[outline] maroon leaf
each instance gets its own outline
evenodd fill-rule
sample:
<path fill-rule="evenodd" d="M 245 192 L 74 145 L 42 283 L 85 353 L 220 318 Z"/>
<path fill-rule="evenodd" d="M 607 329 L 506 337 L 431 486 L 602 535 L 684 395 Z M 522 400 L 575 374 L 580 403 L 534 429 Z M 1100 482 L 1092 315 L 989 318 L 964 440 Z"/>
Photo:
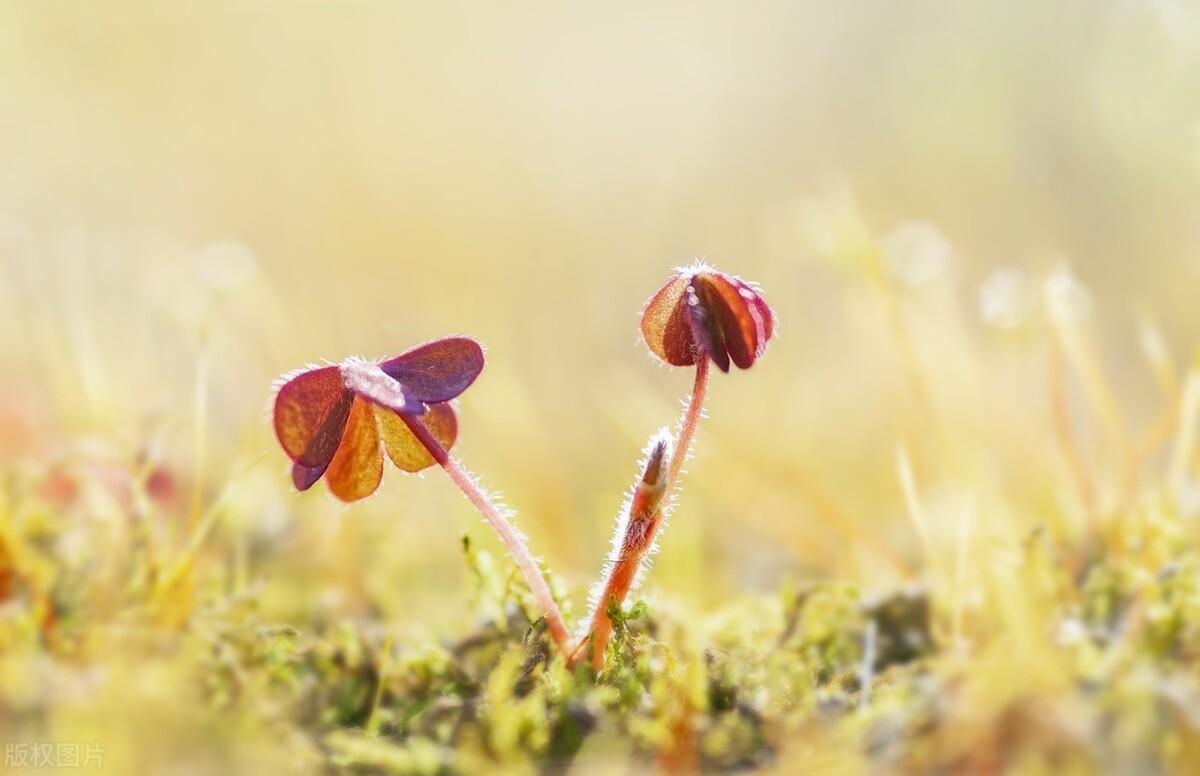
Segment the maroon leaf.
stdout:
<path fill-rule="evenodd" d="M 704 276 L 698 276 L 693 279 L 684 295 L 683 303 L 686 307 L 694 346 L 698 352 L 698 358 L 710 357 L 722 372 L 728 372 L 730 362 L 724 335 L 716 309 L 720 302 L 715 298 L 716 294 Z"/>
<path fill-rule="evenodd" d="M 742 369 L 747 369 L 764 353 L 774 327 L 773 313 L 759 292 L 746 282 L 703 265 L 698 264 L 677 271 L 650 299 L 643 311 L 641 327 L 644 340 L 653 353 L 669 364 L 677 366 L 692 365 L 699 359 L 711 359 L 723 372 L 728 372 L 731 362 Z"/>
<path fill-rule="evenodd" d="M 292 472 L 293 483 L 298 490 L 305 491 L 312 487 L 324 474 L 329 465 L 314 467 L 305 467 L 298 463 L 293 465 Z"/>
<path fill-rule="evenodd" d="M 346 387 L 338 367 L 330 366 L 310 370 L 293 377 L 281 387 L 276 397 L 274 408 L 274 426 L 281 446 L 294 462 L 306 468 L 326 468 L 332 459 L 340 442 L 350 411 L 353 395 Z"/>
<path fill-rule="evenodd" d="M 416 347 L 394 358 L 385 361 L 379 366 L 385 373 L 402 384 L 406 393 L 415 399 L 430 404 L 448 401 L 456 397 L 472 384 L 483 369 L 484 359 L 482 348 L 474 340 L 463 337 L 452 337 L 438 340 Z"/>

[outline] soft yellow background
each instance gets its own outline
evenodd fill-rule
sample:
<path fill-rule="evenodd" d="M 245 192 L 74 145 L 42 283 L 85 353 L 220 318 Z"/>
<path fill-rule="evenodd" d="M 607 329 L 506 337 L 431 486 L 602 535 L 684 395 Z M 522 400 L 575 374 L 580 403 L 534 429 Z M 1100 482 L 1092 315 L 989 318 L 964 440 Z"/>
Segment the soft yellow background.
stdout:
<path fill-rule="evenodd" d="M 922 485 L 952 525 L 971 498 L 994 505 L 976 516 L 982 542 L 999 522 L 1034 523 L 1024 506 L 1069 502 L 1047 408 L 1045 335 L 1036 323 L 1009 335 L 980 322 L 979 287 L 997 267 L 1023 268 L 1034 282 L 1068 264 L 1091 294 L 1084 329 L 1096 346 L 1131 436 L 1153 418 L 1159 395 L 1139 350 L 1139 327 L 1157 324 L 1178 364 L 1196 344 L 1200 242 L 1200 12 L 1185 2 L 623 4 L 215 3 L 7 2 L 0 6 L 0 380 L 10 464 L 36 467 L 91 438 L 119 459 L 151 446 L 207 504 L 226 487 L 255 550 L 244 569 L 272 611 L 301 621 L 320 600 L 347 612 L 375 604 L 397 626 L 442 632 L 468 604 L 457 535 L 493 541 L 444 476 L 406 477 L 389 468 L 379 496 L 345 509 L 318 487 L 297 497 L 266 418 L 273 377 L 310 361 L 388 355 L 444 333 L 470 333 L 489 347 L 488 369 L 461 401 L 461 458 L 513 504 L 538 553 L 567 581 L 577 616 L 646 436 L 675 418 L 690 375 L 656 366 L 636 337 L 637 311 L 672 266 L 699 257 L 762 284 L 782 323 L 767 358 L 747 373 L 716 376 L 686 490 L 648 584 L 661 600 L 709 606 L 794 579 L 834 574 L 885 587 L 899 577 L 829 522 L 833 513 L 914 564 L 922 554 L 896 483 L 896 447 L 913 450 Z M 911 287 L 902 257 L 883 288 L 857 260 L 911 219 L 935 225 L 953 253 L 927 283 Z M 889 294 L 908 333 L 936 415 L 915 400 L 885 301 Z M 1080 434 L 1099 440 L 1096 466 L 1112 464 L 1111 441 L 1080 411 Z"/>

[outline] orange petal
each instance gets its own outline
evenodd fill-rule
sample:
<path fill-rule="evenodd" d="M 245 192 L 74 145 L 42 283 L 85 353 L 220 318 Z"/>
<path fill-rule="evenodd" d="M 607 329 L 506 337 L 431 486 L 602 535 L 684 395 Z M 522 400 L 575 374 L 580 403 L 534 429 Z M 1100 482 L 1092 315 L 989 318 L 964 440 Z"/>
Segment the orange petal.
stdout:
<path fill-rule="evenodd" d="M 653 353 L 668 363 L 677 366 L 687 366 L 695 363 L 692 345 L 692 337 L 682 299 L 689 280 L 687 276 L 676 275 L 647 302 L 642 315 L 641 328 L 644 340 Z"/>
<path fill-rule="evenodd" d="M 414 434 L 400 415 L 382 406 L 376 406 L 375 411 L 385 450 L 395 465 L 403 471 L 415 473 L 435 464 L 436 460 Z M 454 411 L 448 403 L 430 405 L 427 412 L 419 416 L 407 416 L 411 422 L 421 423 L 442 446 L 447 452 L 451 449 L 457 437 L 457 419 Z"/>
<path fill-rule="evenodd" d="M 344 501 L 354 501 L 370 495 L 378 488 L 382 475 L 382 455 L 380 451 L 380 437 L 371 403 L 355 396 L 343 437 L 335 455 L 327 470 L 327 482 L 334 495 Z"/>
<path fill-rule="evenodd" d="M 274 425 L 280 444 L 291 459 L 305 468 L 324 468 L 330 461 L 338 447 L 351 408 L 352 394 L 345 386 L 339 370 L 335 365 L 301 373 L 283 385 L 277 394 L 274 407 Z"/>

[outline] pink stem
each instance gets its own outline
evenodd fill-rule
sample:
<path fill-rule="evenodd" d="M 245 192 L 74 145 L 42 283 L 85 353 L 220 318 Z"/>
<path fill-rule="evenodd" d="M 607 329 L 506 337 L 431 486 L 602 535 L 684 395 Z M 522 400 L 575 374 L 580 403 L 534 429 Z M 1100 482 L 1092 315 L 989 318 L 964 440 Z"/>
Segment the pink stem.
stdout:
<path fill-rule="evenodd" d="M 676 440 L 674 454 L 671 460 L 666 481 L 666 492 L 669 494 L 673 492 L 681 472 L 682 466 L 690 451 L 690 446 L 703 411 L 703 405 L 707 390 L 709 374 L 709 362 L 706 357 L 697 360 L 693 391 L 680 423 L 680 430 Z"/>
<path fill-rule="evenodd" d="M 417 418 L 401 415 L 406 424 L 431 455 L 442 467 L 456 485 L 495 531 L 522 573 L 539 607 L 543 612 L 552 637 L 563 654 L 568 654 L 570 638 L 561 613 L 553 597 L 546 581 L 523 536 L 477 484 L 472 476 L 444 449 L 440 443 Z"/>

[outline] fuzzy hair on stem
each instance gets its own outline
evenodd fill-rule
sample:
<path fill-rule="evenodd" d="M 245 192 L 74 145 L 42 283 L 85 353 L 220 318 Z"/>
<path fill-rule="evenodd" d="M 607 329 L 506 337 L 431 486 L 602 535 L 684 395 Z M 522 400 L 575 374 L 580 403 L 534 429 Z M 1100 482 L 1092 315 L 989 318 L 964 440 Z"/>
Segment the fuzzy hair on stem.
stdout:
<path fill-rule="evenodd" d="M 537 560 L 530 550 L 525 536 L 512 521 L 514 512 L 505 506 L 497 504 L 479 484 L 475 477 L 444 449 L 422 424 L 407 416 L 401 416 L 412 432 L 496 533 L 523 575 L 545 619 L 552 638 L 564 654 L 568 654 L 570 637 L 560 610 L 555 601 Z"/>
<path fill-rule="evenodd" d="M 673 452 L 673 438 L 668 429 L 662 428 L 651 437 L 639 466 L 641 475 L 629 492 L 623 504 L 616 523 L 609 554 L 600 583 L 591 591 L 588 608 L 594 613 L 571 657 L 572 664 L 581 658 L 590 642 L 592 667 L 598 672 L 602 668 L 606 646 L 611 636 L 612 623 L 607 611 L 610 603 L 622 604 L 630 592 L 638 586 L 647 566 L 646 560 L 656 552 L 658 535 L 665 523 L 667 495 L 669 491 L 668 474 Z"/>

